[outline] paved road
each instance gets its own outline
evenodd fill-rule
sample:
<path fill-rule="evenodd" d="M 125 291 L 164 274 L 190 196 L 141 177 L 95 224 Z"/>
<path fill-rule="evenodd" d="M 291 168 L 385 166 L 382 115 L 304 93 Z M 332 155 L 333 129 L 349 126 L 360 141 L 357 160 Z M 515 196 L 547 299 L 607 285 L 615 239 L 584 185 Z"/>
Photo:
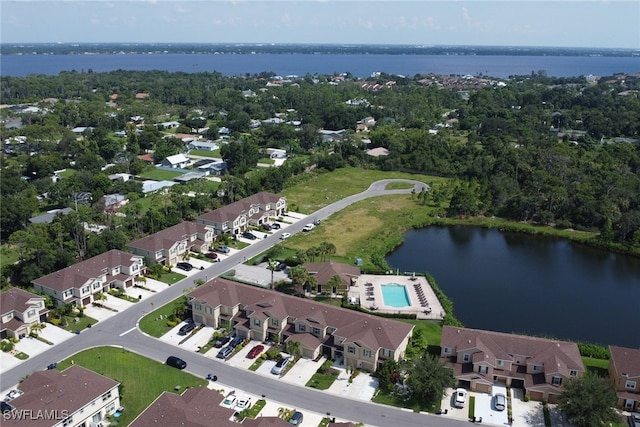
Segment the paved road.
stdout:
<path fill-rule="evenodd" d="M 322 413 L 330 412 L 332 416 L 362 422 L 369 425 L 414 427 L 435 426 L 461 426 L 469 423 L 440 416 L 415 413 L 411 411 L 346 398 L 261 376 L 249 371 L 214 361 L 200 354 L 182 349 L 148 336 L 138 329 L 136 322 L 153 307 L 159 307 L 175 299 L 194 286 L 195 280 L 215 278 L 244 260 L 255 256 L 279 242 L 279 236 L 284 231 L 279 231 L 231 256 L 185 279 L 106 320 L 100 322 L 93 327 L 45 352 L 28 359 L 9 371 L 2 373 L 0 389 L 9 387 L 34 371 L 44 369 L 49 363 L 61 361 L 86 348 L 108 345 L 122 347 L 124 351 L 131 351 L 159 361 L 164 361 L 169 354 L 181 357 L 188 363 L 187 371 L 204 378 L 208 373 L 215 373 L 221 382 L 234 388 L 251 392 L 297 408 Z M 349 205 L 365 198 L 389 194 L 407 194 L 412 190 L 384 190 L 389 182 L 403 181 L 413 183 L 417 192 L 427 187 L 423 182 L 404 180 L 384 180 L 373 183 L 365 192 L 350 196 L 319 210 L 312 215 L 312 219 L 323 219 Z M 307 221 L 301 221 L 288 227 L 286 231 L 293 234 L 301 231 Z"/>

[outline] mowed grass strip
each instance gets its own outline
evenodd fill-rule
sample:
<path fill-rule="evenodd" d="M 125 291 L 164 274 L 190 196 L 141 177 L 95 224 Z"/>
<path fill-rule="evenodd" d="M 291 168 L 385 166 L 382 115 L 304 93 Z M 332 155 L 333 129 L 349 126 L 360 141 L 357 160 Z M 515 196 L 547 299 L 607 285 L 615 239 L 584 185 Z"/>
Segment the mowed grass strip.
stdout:
<path fill-rule="evenodd" d="M 143 172 L 140 176 L 147 179 L 156 180 L 165 180 L 172 181 L 176 177 L 184 174 L 184 172 L 177 172 L 159 169 L 155 169 Z"/>
<path fill-rule="evenodd" d="M 306 178 L 301 178 L 299 183 L 282 191 L 283 195 L 287 197 L 287 202 L 291 209 L 303 213 L 308 214 L 348 196 L 367 190 L 373 182 L 385 179 L 408 179 L 421 181 L 431 185 L 446 182 L 446 178 L 400 172 L 394 172 L 358 169 L 349 167 L 336 170 L 330 173 L 315 175 L 308 174 Z M 399 189 L 393 187 L 389 189 Z"/>
<path fill-rule="evenodd" d="M 181 392 L 190 387 L 196 387 L 206 385 L 207 381 L 180 370 L 173 368 L 118 347 L 99 347 L 86 350 L 76 354 L 58 364 L 57 369 L 61 371 L 69 367 L 73 363 L 84 367 L 121 383 L 121 405 L 125 407 L 125 411 L 118 420 L 119 425 L 128 425 L 151 403 L 164 391 L 173 391 L 176 386 L 181 386 Z"/>

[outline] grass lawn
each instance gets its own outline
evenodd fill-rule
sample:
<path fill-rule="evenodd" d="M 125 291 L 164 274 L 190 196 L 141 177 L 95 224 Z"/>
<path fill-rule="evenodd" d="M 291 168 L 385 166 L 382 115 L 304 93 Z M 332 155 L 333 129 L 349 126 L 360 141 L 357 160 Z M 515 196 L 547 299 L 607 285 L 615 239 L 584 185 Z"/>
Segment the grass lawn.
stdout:
<path fill-rule="evenodd" d="M 146 315 L 140 320 L 139 325 L 141 330 L 151 336 L 158 338 L 168 332 L 172 327 L 167 324 L 167 317 L 174 313 L 174 309 L 177 304 L 183 304 L 187 301 L 185 296 L 181 296 L 175 300 L 155 310 L 151 307 L 153 311 Z"/>
<path fill-rule="evenodd" d="M 316 372 L 312 377 L 306 384 L 307 387 L 314 388 L 320 390 L 328 390 L 335 381 L 338 375 L 337 371 L 330 369 L 324 374 Z"/>
<path fill-rule="evenodd" d="M 3 268 L 4 266 L 13 264 L 19 261 L 19 252 L 13 245 L 3 244 L 0 247 L 0 268 Z"/>
<path fill-rule="evenodd" d="M 68 178 L 72 176 L 76 173 L 75 170 L 71 169 L 65 169 L 65 170 L 59 173 L 60 177 L 64 179 L 64 178 Z"/>
<path fill-rule="evenodd" d="M 93 325 L 99 322 L 93 318 L 86 316 L 80 317 L 67 317 L 67 326 L 64 327 L 64 329 L 70 332 L 74 333 L 78 330 L 82 331 L 88 327 L 88 325 Z"/>
<path fill-rule="evenodd" d="M 441 406 L 441 401 L 431 402 L 419 401 L 412 398 L 407 399 L 403 396 L 390 394 L 380 391 L 373 397 L 372 402 L 385 405 L 411 409 L 417 411 L 433 413 L 437 412 Z"/>
<path fill-rule="evenodd" d="M 133 420 L 140 413 L 164 391 L 174 391 L 174 387 L 181 386 L 181 392 L 190 387 L 194 387 L 206 385 L 206 380 L 146 358 L 118 347 L 99 347 L 83 351 L 57 364 L 57 369 L 62 371 L 67 368 L 73 363 L 77 364 L 121 383 L 121 403 L 126 409 L 118 420 L 119 425 L 129 425 Z"/>
<path fill-rule="evenodd" d="M 175 272 L 166 272 L 161 275 L 157 280 L 166 283 L 170 285 L 175 283 L 183 279 L 188 276 Z"/>
<path fill-rule="evenodd" d="M 165 180 L 172 181 L 175 177 L 185 174 L 182 172 L 177 172 L 158 169 L 154 169 L 147 171 L 143 172 L 140 176 L 147 179 L 156 180 Z"/>
<path fill-rule="evenodd" d="M 275 160 L 270 158 L 260 158 L 258 161 L 259 164 L 268 164 L 270 165 L 275 164 Z"/>
<path fill-rule="evenodd" d="M 599 359 L 588 357 L 583 356 L 582 360 L 585 367 L 588 372 L 594 373 L 601 377 L 605 377 L 609 376 L 608 371 L 609 360 L 603 359 Z"/>
<path fill-rule="evenodd" d="M 218 150 L 208 151 L 210 150 L 190 150 L 188 155 L 213 158 L 222 158 L 220 152 L 219 148 Z"/>
<path fill-rule="evenodd" d="M 399 182 L 393 182 L 386 185 L 385 189 L 390 190 L 410 189 L 413 188 L 413 185 L 409 183 Z"/>

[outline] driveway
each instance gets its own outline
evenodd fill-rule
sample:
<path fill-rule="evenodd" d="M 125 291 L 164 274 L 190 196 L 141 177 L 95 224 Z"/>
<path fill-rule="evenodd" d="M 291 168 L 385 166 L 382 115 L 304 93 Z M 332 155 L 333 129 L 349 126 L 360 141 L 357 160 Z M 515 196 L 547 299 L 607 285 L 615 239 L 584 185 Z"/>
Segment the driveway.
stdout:
<path fill-rule="evenodd" d="M 200 347 L 208 343 L 216 329 L 208 326 L 203 327 L 194 334 L 189 333 L 186 335 L 179 335 L 179 331 L 182 326 L 186 325 L 186 322 L 181 322 L 160 338 L 161 341 L 171 344 L 190 351 L 198 351 Z"/>
<path fill-rule="evenodd" d="M 493 396 L 485 393 L 469 393 L 475 396 L 475 418 L 482 418 L 482 423 L 486 423 L 496 425 L 508 425 L 508 410 L 499 411 L 494 408 L 493 401 Z M 494 395 L 500 393 L 507 395 L 506 387 L 499 384 L 494 384 L 492 390 Z"/>

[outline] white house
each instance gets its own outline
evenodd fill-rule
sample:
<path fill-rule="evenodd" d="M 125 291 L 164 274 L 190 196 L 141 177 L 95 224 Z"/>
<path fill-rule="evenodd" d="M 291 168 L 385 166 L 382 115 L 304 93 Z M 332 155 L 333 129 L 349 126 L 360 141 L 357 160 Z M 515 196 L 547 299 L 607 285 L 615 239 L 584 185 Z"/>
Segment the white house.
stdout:
<path fill-rule="evenodd" d="M 189 163 L 189 158 L 182 153 L 166 157 L 161 163 L 161 166 L 165 166 L 175 168 L 182 168 L 186 167 Z"/>

